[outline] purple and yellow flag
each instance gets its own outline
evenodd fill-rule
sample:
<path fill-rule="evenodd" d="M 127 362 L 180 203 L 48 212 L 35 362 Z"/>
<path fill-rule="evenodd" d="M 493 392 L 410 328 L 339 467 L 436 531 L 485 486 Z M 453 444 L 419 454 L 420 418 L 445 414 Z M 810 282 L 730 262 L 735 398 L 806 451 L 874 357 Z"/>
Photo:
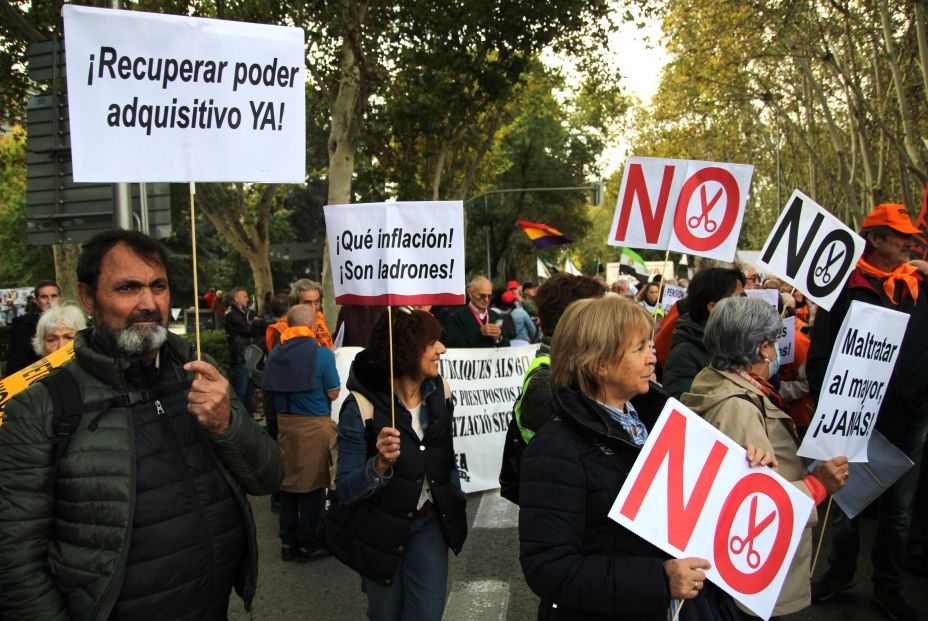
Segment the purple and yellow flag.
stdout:
<path fill-rule="evenodd" d="M 573 240 L 555 229 L 544 224 L 533 223 L 519 220 L 518 223 L 537 248 L 542 249 L 555 245 L 568 243 L 572 243 Z"/>

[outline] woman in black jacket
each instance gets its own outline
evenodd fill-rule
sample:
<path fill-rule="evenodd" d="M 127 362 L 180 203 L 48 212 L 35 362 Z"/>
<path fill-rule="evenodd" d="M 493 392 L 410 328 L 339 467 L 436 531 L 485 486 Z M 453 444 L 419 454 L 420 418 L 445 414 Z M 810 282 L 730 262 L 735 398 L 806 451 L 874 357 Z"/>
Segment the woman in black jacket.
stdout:
<path fill-rule="evenodd" d="M 342 406 L 338 427 L 338 457 L 336 485 L 340 505 L 328 515 L 322 541 L 333 554 L 362 575 L 362 587 L 368 599 L 368 618 L 374 621 L 441 621 L 447 588 L 448 550 L 459 553 L 467 533 L 465 506 L 453 449 L 453 407 L 448 388 L 439 374 L 439 360 L 446 347 L 440 342 L 441 325 L 429 312 L 401 310 L 392 312 L 393 391 L 391 395 L 390 314 L 382 313 L 373 328 L 370 345 L 356 356 L 346 385 L 352 393 Z"/>
<path fill-rule="evenodd" d="M 666 620 L 673 600 L 694 599 L 683 608 L 681 619 L 738 619 L 738 613 L 729 597 L 706 582 L 707 560 L 695 558 L 675 559 L 608 518 L 609 511 L 666 399 L 650 381 L 656 360 L 649 339 L 653 322 L 642 306 L 615 296 L 574 301 L 562 317 L 552 343 L 552 404 L 558 416 L 535 436 L 523 456 L 521 471 L 519 532 L 521 545 L 520 558 L 527 583 L 540 598 L 539 620 L 617 619 Z"/>

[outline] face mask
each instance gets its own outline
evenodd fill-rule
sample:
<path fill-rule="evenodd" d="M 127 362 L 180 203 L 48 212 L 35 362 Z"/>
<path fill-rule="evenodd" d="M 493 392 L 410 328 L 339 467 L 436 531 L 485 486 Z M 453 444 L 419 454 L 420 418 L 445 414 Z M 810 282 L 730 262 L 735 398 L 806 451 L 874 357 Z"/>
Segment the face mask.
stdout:
<path fill-rule="evenodd" d="M 780 354 L 779 349 L 774 343 L 774 347 L 776 354 L 774 361 L 767 360 L 768 364 L 768 378 L 772 378 L 778 373 L 780 366 Z"/>

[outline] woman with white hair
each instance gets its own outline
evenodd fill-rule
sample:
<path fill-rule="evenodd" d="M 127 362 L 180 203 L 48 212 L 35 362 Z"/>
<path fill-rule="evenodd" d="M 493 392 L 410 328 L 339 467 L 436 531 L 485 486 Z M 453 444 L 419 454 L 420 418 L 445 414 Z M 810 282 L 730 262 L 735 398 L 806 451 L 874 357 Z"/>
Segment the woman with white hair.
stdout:
<path fill-rule="evenodd" d="M 72 301 L 66 301 L 49 307 L 41 316 L 37 324 L 36 333 L 32 341 L 32 345 L 35 352 L 40 358 L 55 352 L 73 341 L 76 332 L 87 327 L 85 314 L 78 304 Z"/>
<path fill-rule="evenodd" d="M 682 395 L 681 401 L 739 444 L 752 445 L 773 454 L 777 462 L 776 471 L 800 490 L 814 499 L 817 504 L 843 487 L 848 476 L 848 461 L 843 455 L 821 463 L 808 475 L 801 458 L 796 455 L 800 440 L 793 420 L 787 413 L 785 400 L 768 380 L 777 374 L 780 362 L 776 339 L 783 323 L 773 305 L 756 298 L 735 297 L 723 299 L 717 302 L 706 324 L 703 342 L 712 358 L 710 364 L 697 374 L 689 392 Z M 812 543 L 811 531 L 818 514 L 812 511 L 773 612 L 774 616 L 790 614 L 810 605 L 810 567 Z"/>

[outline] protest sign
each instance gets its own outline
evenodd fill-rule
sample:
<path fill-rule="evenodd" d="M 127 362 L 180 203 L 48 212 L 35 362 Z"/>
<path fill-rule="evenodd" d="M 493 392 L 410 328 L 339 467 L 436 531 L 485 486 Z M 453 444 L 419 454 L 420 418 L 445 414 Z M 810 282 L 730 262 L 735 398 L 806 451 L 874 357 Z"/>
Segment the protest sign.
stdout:
<path fill-rule="evenodd" d="M 676 400 L 670 399 L 649 436 L 608 516 L 675 558 L 698 557 L 708 559 L 713 566 L 705 572 L 707 577 L 760 617 L 767 619 L 771 614 L 814 504 L 812 500 L 769 468 L 749 468 L 745 450 Z"/>
<path fill-rule="evenodd" d="M 804 457 L 825 460 L 844 454 L 850 462 L 864 462 L 868 461 L 867 448 L 906 330 L 910 315 L 855 300 L 851 303 L 835 342 L 822 385 L 816 411 L 797 454 Z"/>
<path fill-rule="evenodd" d="M 441 358 L 442 375 L 449 383 L 455 405 L 454 418 L 454 450 L 464 492 L 469 493 L 498 488 L 503 448 L 510 415 L 515 401 L 521 390 L 524 374 L 535 355 L 538 345 L 501 348 L 449 349 Z M 361 348 L 352 347 L 336 350 L 337 369 L 342 382 L 342 389 L 338 399 L 333 404 L 333 418 L 337 421 L 341 405 L 350 394 L 345 385 L 351 363 Z"/>
<path fill-rule="evenodd" d="M 796 349 L 796 317 L 785 317 L 782 322 L 782 327 L 778 336 L 777 345 L 779 352 L 781 365 L 791 364 L 795 361 Z"/>
<path fill-rule="evenodd" d="M 685 160 L 630 157 L 626 163 L 610 235 L 607 241 L 610 245 L 673 251 L 730 261 L 734 258 L 753 170 L 751 165 Z"/>
<path fill-rule="evenodd" d="M 324 206 L 326 231 L 337 303 L 361 305 L 408 305 L 425 304 L 456 305 L 465 304 L 463 206 L 461 201 L 373 203 Z"/>
<path fill-rule="evenodd" d="M 777 339 L 777 345 L 780 355 L 780 363 L 784 365 L 792 363 L 795 359 L 796 340 L 795 329 L 795 317 L 787 317 L 782 320 L 782 326 Z M 749 289 L 744 292 L 747 297 L 754 297 L 761 299 L 770 304 L 779 312 L 780 294 L 779 290 L 771 289 Z"/>
<path fill-rule="evenodd" d="M 847 279 L 864 250 L 865 242 L 861 237 L 799 190 L 795 190 L 762 249 L 757 265 L 760 270 L 774 274 L 787 283 L 804 293 L 807 298 L 828 310 L 840 294 Z"/>
<path fill-rule="evenodd" d="M 664 285 L 660 306 L 665 312 L 669 312 L 670 308 L 677 302 L 685 297 L 687 292 L 687 288 L 674 285 Z"/>
<path fill-rule="evenodd" d="M 867 450 L 868 458 L 867 463 L 855 462 L 849 464 L 849 475 L 844 487 L 833 495 L 834 501 L 849 518 L 854 518 L 914 466 L 912 460 L 878 431 L 874 431 L 870 439 Z M 820 462 L 815 461 L 808 466 L 810 474 Z"/>
<path fill-rule="evenodd" d="M 231 21 L 64 5 L 63 12 L 66 40 L 66 67 L 74 180 L 79 182 L 202 181 L 305 182 L 305 100 L 304 37 L 302 29 Z"/>
<path fill-rule="evenodd" d="M 666 261 L 659 260 L 655 261 L 645 261 L 644 263 L 647 270 L 647 277 L 649 281 L 653 280 L 655 276 L 661 276 L 662 279 L 669 279 L 674 277 L 675 271 L 675 267 L 673 261 Z"/>
<path fill-rule="evenodd" d="M 53 369 L 63 364 L 74 357 L 74 344 L 71 342 L 45 357 L 31 364 L 19 371 L 11 374 L 0 380 L 0 425 L 3 420 L 2 416 L 3 410 L 10 399 L 18 393 L 45 377 Z"/>

